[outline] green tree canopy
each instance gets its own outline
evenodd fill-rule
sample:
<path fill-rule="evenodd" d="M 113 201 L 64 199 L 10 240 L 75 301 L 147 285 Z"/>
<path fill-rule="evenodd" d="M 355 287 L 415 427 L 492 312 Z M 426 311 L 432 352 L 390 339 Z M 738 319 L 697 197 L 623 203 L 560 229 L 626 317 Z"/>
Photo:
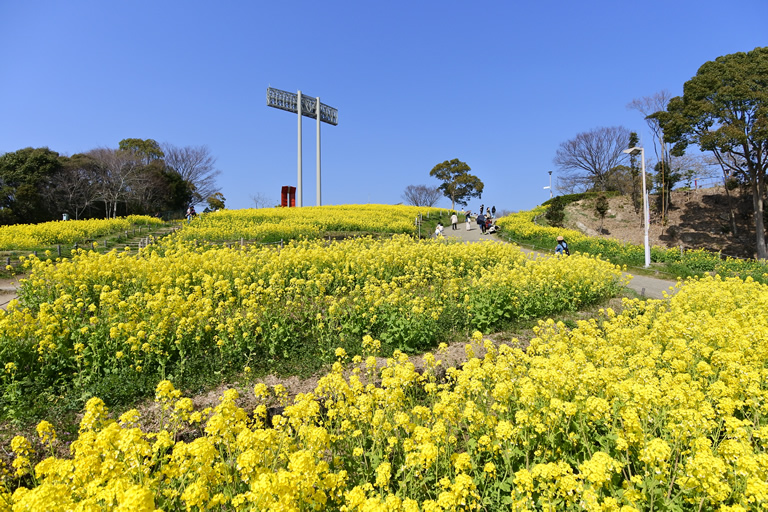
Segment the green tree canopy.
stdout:
<path fill-rule="evenodd" d="M 225 203 L 226 199 L 221 192 L 216 192 L 210 196 L 206 200 L 208 205 L 207 209 L 211 211 L 215 211 L 225 209 Z"/>
<path fill-rule="evenodd" d="M 29 147 L 0 156 L 0 224 L 31 223 L 52 220 L 52 214 L 43 198 L 45 190 L 51 179 L 62 167 L 59 154 L 45 147 L 41 148 L 33 148 Z"/>
<path fill-rule="evenodd" d="M 161 159 L 165 156 L 160 146 L 154 139 L 125 138 L 119 142 L 119 149 L 125 151 L 130 151 L 134 153 L 143 160 L 143 164 L 147 165 L 153 161 Z"/>
<path fill-rule="evenodd" d="M 438 188 L 452 203 L 451 209 L 455 209 L 455 204 L 457 203 L 463 206 L 467 205 L 470 198 L 475 197 L 480 198 L 484 187 L 483 182 L 476 176 L 469 173 L 471 169 L 465 162 L 461 162 L 457 158 L 449 161 L 445 161 L 437 165 L 430 171 L 430 175 L 443 182 Z"/>
<path fill-rule="evenodd" d="M 673 155 L 682 155 L 689 145 L 698 145 L 702 151 L 711 151 L 724 169 L 741 177 L 751 188 L 753 200 L 757 255 L 760 260 L 768 258 L 765 236 L 764 203 L 768 165 L 768 47 L 762 47 L 745 53 L 741 52 L 723 56 L 702 65 L 695 76 L 684 84 L 683 96 L 672 98 L 667 105 L 667 110 L 654 113 L 650 117 L 658 119 L 666 141 L 674 144 Z"/>

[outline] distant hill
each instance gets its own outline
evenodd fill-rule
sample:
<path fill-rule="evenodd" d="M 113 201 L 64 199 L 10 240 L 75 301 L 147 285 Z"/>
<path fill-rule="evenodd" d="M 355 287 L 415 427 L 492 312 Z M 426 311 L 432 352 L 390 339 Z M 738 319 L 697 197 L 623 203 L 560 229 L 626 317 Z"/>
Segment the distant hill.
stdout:
<path fill-rule="evenodd" d="M 746 258 L 755 258 L 755 238 L 751 196 L 749 192 L 741 193 L 739 189 L 729 191 L 736 223 L 736 232 L 734 236 L 728 208 L 729 200 L 723 186 L 711 188 L 686 191 L 674 191 L 666 225 L 662 225 L 655 195 L 650 196 L 651 216 L 649 231 L 649 244 L 666 247 L 701 248 L 714 251 L 720 251 L 725 255 Z M 599 234 L 600 220 L 595 208 L 594 199 L 585 199 L 566 206 L 565 226 L 592 236 L 604 236 L 636 244 L 643 244 L 643 230 L 641 222 L 642 207 L 636 214 L 630 197 L 626 196 L 609 197 L 609 209 L 603 224 L 603 231 Z"/>

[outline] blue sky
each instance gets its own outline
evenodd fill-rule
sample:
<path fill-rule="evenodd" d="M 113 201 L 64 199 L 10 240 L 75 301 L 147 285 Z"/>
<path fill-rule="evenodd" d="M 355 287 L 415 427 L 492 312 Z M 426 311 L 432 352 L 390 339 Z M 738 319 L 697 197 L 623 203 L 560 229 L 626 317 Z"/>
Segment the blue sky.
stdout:
<path fill-rule="evenodd" d="M 547 173 L 560 143 L 593 128 L 621 125 L 639 133 L 650 152 L 651 141 L 641 114 L 626 107 L 634 99 L 667 90 L 676 96 L 703 63 L 722 55 L 768 45 L 768 0 L 648 1 L 644 2 L 588 1 L 491 2 L 421 1 L 265 2 L 257 1 L 0 1 L 0 153 L 44 146 L 67 156 L 99 147 L 116 147 L 123 138 L 150 138 L 180 146 L 207 145 L 222 173 L 217 180 L 230 208 L 253 207 L 251 196 L 258 195 L 279 201 L 281 185 L 297 185 L 297 116 L 266 106 L 267 86 L 316 96 L 339 111 L 339 126 L 322 125 L 322 204 L 398 203 L 407 185 L 439 185 L 428 173 L 437 163 L 455 158 L 465 161 L 485 184 L 483 196 L 468 206 L 475 211 L 481 202 L 505 210 L 529 209 L 549 198 Z M 315 205 L 315 121 L 303 118 L 303 205 Z"/>

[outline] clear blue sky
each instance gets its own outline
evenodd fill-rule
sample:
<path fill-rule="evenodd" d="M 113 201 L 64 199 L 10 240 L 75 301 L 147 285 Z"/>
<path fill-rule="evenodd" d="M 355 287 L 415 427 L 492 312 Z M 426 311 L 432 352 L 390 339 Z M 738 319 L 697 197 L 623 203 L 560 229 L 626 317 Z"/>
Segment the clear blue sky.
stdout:
<path fill-rule="evenodd" d="M 180 146 L 207 145 L 222 173 L 218 181 L 230 208 L 251 207 L 251 195 L 262 194 L 279 202 L 280 186 L 297 184 L 297 116 L 266 106 L 267 86 L 316 96 L 339 111 L 339 126 L 322 125 L 323 204 L 398 203 L 407 185 L 440 184 L 428 176 L 432 166 L 455 157 L 466 162 L 485 184 L 484 196 L 468 205 L 475 211 L 481 202 L 508 210 L 529 209 L 549 198 L 547 173 L 560 143 L 593 128 L 621 125 L 639 133 L 650 151 L 651 143 L 642 115 L 626 107 L 631 100 L 666 90 L 677 96 L 702 64 L 719 56 L 768 45 L 768 0 L 650 0 L 645 2 L 589 1 L 343 1 L 314 2 L 208 1 L 73 1 L 0 0 L 0 153 L 44 146 L 67 156 L 99 147 L 116 148 L 122 138 L 150 138 Z M 304 206 L 315 203 L 315 121 L 304 117 Z"/>

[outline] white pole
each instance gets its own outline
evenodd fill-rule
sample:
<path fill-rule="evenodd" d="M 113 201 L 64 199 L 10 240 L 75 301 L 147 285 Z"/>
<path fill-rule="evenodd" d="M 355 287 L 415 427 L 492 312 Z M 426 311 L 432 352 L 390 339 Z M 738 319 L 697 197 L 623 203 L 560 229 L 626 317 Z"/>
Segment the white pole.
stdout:
<path fill-rule="evenodd" d="M 296 206 L 301 208 L 302 204 L 302 95 L 299 89 L 297 96 L 298 124 L 298 172 L 296 194 Z"/>
<path fill-rule="evenodd" d="M 644 158 L 644 148 L 641 148 L 641 160 L 642 178 L 643 196 L 644 202 L 643 206 L 644 216 L 644 241 L 645 263 L 645 268 L 649 267 L 651 262 L 649 240 L 649 212 L 648 197 L 646 189 L 646 176 Z"/>
<path fill-rule="evenodd" d="M 554 198 L 553 197 L 552 184 L 552 171 L 549 171 L 549 183 L 550 195 L 550 199 Z"/>
<path fill-rule="evenodd" d="M 318 96 L 316 100 L 317 134 L 316 163 L 316 177 L 317 181 L 316 188 L 316 205 L 321 206 L 321 146 L 320 142 L 321 136 L 321 126 L 320 103 L 320 99 Z"/>

